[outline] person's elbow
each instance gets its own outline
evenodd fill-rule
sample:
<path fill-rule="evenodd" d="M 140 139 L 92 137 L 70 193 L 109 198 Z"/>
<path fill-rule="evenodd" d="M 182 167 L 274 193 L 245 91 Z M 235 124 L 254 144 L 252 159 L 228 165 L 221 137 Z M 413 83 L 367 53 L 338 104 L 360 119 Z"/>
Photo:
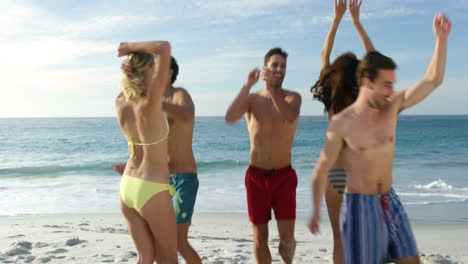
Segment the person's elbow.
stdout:
<path fill-rule="evenodd" d="M 234 124 L 237 120 L 233 117 L 233 115 L 228 113 L 228 114 L 225 115 L 225 122 L 230 125 Z"/>
<path fill-rule="evenodd" d="M 436 88 L 440 86 L 443 82 L 444 80 L 444 76 L 436 76 L 432 78 L 427 78 L 426 81 L 428 83 L 434 88 Z"/>
<path fill-rule="evenodd" d="M 194 110 L 187 110 L 182 116 L 183 121 L 186 122 L 193 122 L 195 119 L 195 114 Z"/>
<path fill-rule="evenodd" d="M 159 53 L 162 55 L 170 55 L 171 53 L 171 46 L 170 42 L 166 41 L 162 41 L 158 48 Z"/>
<path fill-rule="evenodd" d="M 319 162 L 315 167 L 313 173 L 312 181 L 313 185 L 319 184 L 323 181 L 324 177 L 327 173 L 327 166 L 323 162 Z"/>
<path fill-rule="evenodd" d="M 442 84 L 444 80 L 444 76 L 439 76 L 441 77 L 435 78 L 435 81 L 434 79 L 433 84 L 435 87 L 439 87 L 441 84 L 442 86 Z"/>

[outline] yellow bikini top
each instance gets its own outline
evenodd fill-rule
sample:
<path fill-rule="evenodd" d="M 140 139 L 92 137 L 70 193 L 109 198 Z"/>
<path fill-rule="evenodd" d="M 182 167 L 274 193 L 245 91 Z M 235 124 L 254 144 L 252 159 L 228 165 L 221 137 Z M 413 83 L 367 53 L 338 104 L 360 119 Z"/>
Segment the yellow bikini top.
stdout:
<path fill-rule="evenodd" d="M 133 157 L 135 156 L 135 146 L 148 146 L 155 145 L 160 143 L 167 138 L 167 137 L 169 133 L 169 124 L 166 116 L 165 115 L 166 127 L 166 132 L 164 136 L 159 140 L 155 142 L 149 143 L 140 143 L 134 142 L 131 138 L 127 137 L 128 147 L 128 152 L 132 158 Z"/>

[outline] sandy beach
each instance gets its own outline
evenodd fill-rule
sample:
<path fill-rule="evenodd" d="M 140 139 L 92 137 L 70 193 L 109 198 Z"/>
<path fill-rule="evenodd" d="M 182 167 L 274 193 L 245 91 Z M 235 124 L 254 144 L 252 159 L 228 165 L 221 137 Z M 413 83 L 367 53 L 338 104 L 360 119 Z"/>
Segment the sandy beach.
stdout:
<path fill-rule="evenodd" d="M 0 217 L 0 263 L 134 263 L 136 259 L 136 252 L 126 227 L 123 217 L 119 214 L 69 214 L 61 215 Z M 254 263 L 252 252 L 252 235 L 251 226 L 244 214 L 201 213 L 194 215 L 193 222 L 189 238 L 193 246 L 199 253 L 204 263 Z M 468 263 L 468 225 L 413 225 L 414 230 L 422 257 L 422 263 Z M 323 223 L 321 236 L 312 236 L 307 230 L 304 219 L 298 219 L 296 229 L 297 246 L 295 258 L 295 263 L 332 263 L 332 236 L 328 222 Z M 277 250 L 278 238 L 275 224 L 274 220 L 270 224 L 270 247 L 273 258 L 273 263 L 281 263 Z"/>

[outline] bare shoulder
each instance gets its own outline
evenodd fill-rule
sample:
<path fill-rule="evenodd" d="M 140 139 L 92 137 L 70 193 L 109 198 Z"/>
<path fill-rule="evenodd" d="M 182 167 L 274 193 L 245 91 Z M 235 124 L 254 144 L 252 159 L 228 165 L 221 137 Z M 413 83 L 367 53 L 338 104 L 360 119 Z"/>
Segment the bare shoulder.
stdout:
<path fill-rule="evenodd" d="M 115 105 L 117 106 L 121 104 L 123 102 L 124 98 L 123 93 L 120 93 L 115 99 Z"/>
<path fill-rule="evenodd" d="M 174 89 L 174 94 L 177 96 L 190 96 L 190 94 L 185 88 L 181 87 L 176 87 L 172 88 Z"/>
<path fill-rule="evenodd" d="M 335 132 L 345 132 L 348 128 L 354 117 L 355 113 L 354 109 L 351 107 L 349 107 L 336 114 L 334 114 L 330 120 L 329 126 L 329 130 L 331 130 Z"/>
<path fill-rule="evenodd" d="M 301 95 L 297 92 L 284 89 L 283 90 L 285 94 L 285 97 L 288 98 L 297 100 L 301 100 Z"/>
<path fill-rule="evenodd" d="M 251 93 L 249 93 L 247 98 L 248 110 L 247 112 L 251 112 L 255 106 L 257 109 L 258 107 L 262 107 L 266 102 L 266 97 L 258 91 L 257 92 Z"/>
<path fill-rule="evenodd" d="M 174 87 L 174 96 L 173 96 L 177 101 L 181 101 L 187 103 L 191 103 L 192 101 L 191 95 L 190 94 L 185 88 L 179 87 Z"/>
<path fill-rule="evenodd" d="M 262 91 L 256 91 L 258 92 L 250 93 L 249 92 L 248 98 L 249 102 L 256 101 L 264 99 L 266 99 L 266 96 L 265 95 L 260 92 Z"/>

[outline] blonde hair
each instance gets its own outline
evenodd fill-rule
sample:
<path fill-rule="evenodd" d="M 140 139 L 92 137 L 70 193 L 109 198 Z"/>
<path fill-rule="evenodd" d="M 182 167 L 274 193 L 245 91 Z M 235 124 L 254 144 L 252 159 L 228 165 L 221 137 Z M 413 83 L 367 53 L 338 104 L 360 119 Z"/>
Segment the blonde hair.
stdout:
<path fill-rule="evenodd" d="M 124 75 L 121 81 L 121 87 L 123 96 L 127 99 L 132 99 L 139 96 L 146 95 L 147 89 L 144 82 L 144 71 L 149 67 L 154 66 L 154 57 L 152 54 L 144 52 L 134 52 L 129 54 L 128 58 L 132 67 L 131 75 L 129 76 L 125 74 Z"/>

